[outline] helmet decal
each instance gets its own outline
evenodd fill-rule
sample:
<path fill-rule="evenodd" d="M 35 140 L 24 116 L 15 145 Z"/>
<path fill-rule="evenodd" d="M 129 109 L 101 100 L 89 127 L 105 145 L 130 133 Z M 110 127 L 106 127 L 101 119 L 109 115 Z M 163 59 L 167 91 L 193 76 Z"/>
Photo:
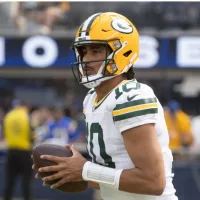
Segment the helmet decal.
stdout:
<path fill-rule="evenodd" d="M 116 30 L 122 33 L 124 33 L 128 34 L 133 32 L 133 28 L 132 27 L 128 22 L 123 19 L 115 19 L 111 22 L 111 26 Z"/>

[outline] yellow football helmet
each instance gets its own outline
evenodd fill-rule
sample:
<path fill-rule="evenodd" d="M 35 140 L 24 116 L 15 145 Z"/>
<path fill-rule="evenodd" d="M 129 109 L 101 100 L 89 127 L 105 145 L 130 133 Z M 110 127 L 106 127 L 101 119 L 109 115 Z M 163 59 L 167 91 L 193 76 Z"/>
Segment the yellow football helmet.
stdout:
<path fill-rule="evenodd" d="M 76 35 L 75 40 L 73 44 L 73 49 L 75 53 L 76 61 L 72 66 L 73 71 L 74 75 L 78 82 L 84 85 L 89 88 L 97 87 L 101 82 L 109 79 L 126 72 L 132 67 L 138 58 L 139 50 L 139 35 L 137 30 L 130 20 L 123 16 L 117 13 L 111 12 L 106 12 L 104 13 L 97 13 L 91 16 L 86 20 L 83 23 L 79 28 Z M 91 44 L 91 43 L 106 44 L 112 49 L 112 53 L 104 60 L 97 74 L 85 76 L 82 69 L 84 64 L 81 59 L 78 48 L 81 46 Z"/>

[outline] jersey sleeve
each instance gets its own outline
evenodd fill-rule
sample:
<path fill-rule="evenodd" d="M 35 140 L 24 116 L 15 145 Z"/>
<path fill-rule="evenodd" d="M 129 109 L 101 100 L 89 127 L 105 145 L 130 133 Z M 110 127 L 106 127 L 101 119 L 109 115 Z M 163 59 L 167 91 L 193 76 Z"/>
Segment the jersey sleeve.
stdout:
<path fill-rule="evenodd" d="M 112 112 L 113 119 L 115 123 L 116 126 L 120 132 L 122 132 L 131 128 L 150 123 L 156 123 L 156 121 L 158 114 L 158 100 L 155 95 L 153 91 L 149 86 L 141 88 L 133 89 L 130 88 L 129 91 L 125 92 L 121 96 L 121 98 L 117 99 L 116 104 Z"/>

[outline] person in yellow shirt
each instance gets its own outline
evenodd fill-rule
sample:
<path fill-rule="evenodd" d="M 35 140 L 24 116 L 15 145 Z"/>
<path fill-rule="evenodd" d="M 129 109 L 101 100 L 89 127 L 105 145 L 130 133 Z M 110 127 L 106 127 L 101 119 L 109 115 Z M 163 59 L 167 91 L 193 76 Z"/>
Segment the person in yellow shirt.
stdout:
<path fill-rule="evenodd" d="M 168 107 L 165 108 L 164 111 L 165 118 L 169 134 L 170 140 L 169 147 L 170 145 L 171 150 L 175 152 L 179 150 L 180 150 L 181 147 L 187 147 L 191 145 L 193 141 L 193 136 L 192 132 L 191 123 L 189 116 L 184 112 L 182 110 L 178 102 L 174 100 L 172 100 L 168 103 Z"/>
<path fill-rule="evenodd" d="M 23 195 L 25 200 L 29 200 L 31 197 L 31 188 L 32 170 L 31 168 L 32 164 L 31 153 L 33 138 L 29 117 L 28 106 L 23 102 L 19 100 L 14 100 L 13 104 L 14 108 L 9 112 L 6 115 L 4 119 L 3 126 L 4 138 L 7 144 L 7 149 L 8 149 L 7 153 L 6 172 L 5 183 L 4 200 L 8 200 L 12 199 L 12 194 L 15 182 L 18 175 L 21 175 L 22 179 L 23 188 Z"/>

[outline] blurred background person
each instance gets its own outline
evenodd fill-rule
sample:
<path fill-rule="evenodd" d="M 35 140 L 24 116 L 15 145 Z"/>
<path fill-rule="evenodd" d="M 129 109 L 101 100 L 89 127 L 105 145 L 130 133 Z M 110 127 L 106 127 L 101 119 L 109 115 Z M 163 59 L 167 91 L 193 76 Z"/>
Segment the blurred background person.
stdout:
<path fill-rule="evenodd" d="M 54 120 L 53 114 L 51 108 L 47 107 L 42 107 L 38 110 L 40 111 L 41 121 L 42 124 L 51 124 Z"/>
<path fill-rule="evenodd" d="M 192 128 L 194 140 L 192 147 L 192 149 L 193 153 L 198 154 L 199 154 L 200 150 L 200 114 L 197 115 L 193 117 L 191 123 L 192 121 Z M 200 112 L 200 109 L 198 109 L 199 110 Z M 200 159 L 200 156 L 199 157 Z"/>
<path fill-rule="evenodd" d="M 50 128 L 49 130 L 50 125 L 54 123 L 54 119 L 53 114 L 50 108 L 48 107 L 42 107 L 38 109 L 37 110 L 37 111 L 39 114 L 38 122 L 34 129 L 36 135 L 35 139 L 35 143 L 34 144 L 36 145 L 40 143 L 44 142 L 45 139 L 49 137 L 48 134 L 50 134 Z"/>
<path fill-rule="evenodd" d="M 12 105 L 13 109 L 6 114 L 3 124 L 4 137 L 7 144 L 7 157 L 5 177 L 5 183 L 4 200 L 11 200 L 12 198 L 13 190 L 18 176 L 21 176 L 22 184 L 22 190 L 23 196 L 25 200 L 31 200 L 31 191 L 32 171 L 31 167 L 32 163 L 31 156 L 31 152 L 33 140 L 33 135 L 29 117 L 29 108 L 27 104 L 20 100 L 14 100 Z"/>
<path fill-rule="evenodd" d="M 41 120 L 42 117 L 39 109 L 34 109 L 30 114 L 30 119 L 32 128 L 35 129 L 41 125 L 41 122 L 42 118 Z"/>
<path fill-rule="evenodd" d="M 76 121 L 70 118 L 65 116 L 64 108 L 61 106 L 55 106 L 52 110 L 54 120 L 50 123 L 48 123 L 47 127 L 48 131 L 45 138 L 44 139 L 44 143 L 49 143 L 53 144 L 66 145 L 66 144 L 78 141 L 79 137 L 79 133 L 77 130 L 77 125 Z"/>
<path fill-rule="evenodd" d="M 45 4 L 43 3 L 46 7 L 46 8 L 44 12 L 43 20 L 41 20 L 42 24 L 42 27 L 41 32 L 46 33 L 51 33 L 54 28 L 55 23 L 62 23 L 62 21 L 66 21 L 68 10 L 69 12 L 70 6 L 69 2 L 50 2 L 48 6 L 45 5 L 47 5 L 45 1 Z"/>
<path fill-rule="evenodd" d="M 173 100 L 171 100 L 170 102 L 169 100 L 167 107 L 165 107 L 165 118 L 169 134 L 170 138 L 170 142 L 169 145 L 174 154 L 179 152 L 180 151 L 182 147 L 186 148 L 193 144 L 193 136 L 192 132 L 191 121 L 188 115 L 181 109 L 180 105 L 177 101 Z"/>
<path fill-rule="evenodd" d="M 62 24 L 64 20 L 65 21 L 66 21 L 68 16 L 68 12 L 70 9 L 70 3 L 68 2 L 38 2 L 30 1 L 32 2 L 26 1 L 28 2 L 14 2 L 11 7 L 12 12 L 11 17 L 13 20 L 16 26 L 22 33 L 27 32 L 34 32 L 47 34 L 51 33 L 54 28 L 55 23 L 56 24 Z"/>

